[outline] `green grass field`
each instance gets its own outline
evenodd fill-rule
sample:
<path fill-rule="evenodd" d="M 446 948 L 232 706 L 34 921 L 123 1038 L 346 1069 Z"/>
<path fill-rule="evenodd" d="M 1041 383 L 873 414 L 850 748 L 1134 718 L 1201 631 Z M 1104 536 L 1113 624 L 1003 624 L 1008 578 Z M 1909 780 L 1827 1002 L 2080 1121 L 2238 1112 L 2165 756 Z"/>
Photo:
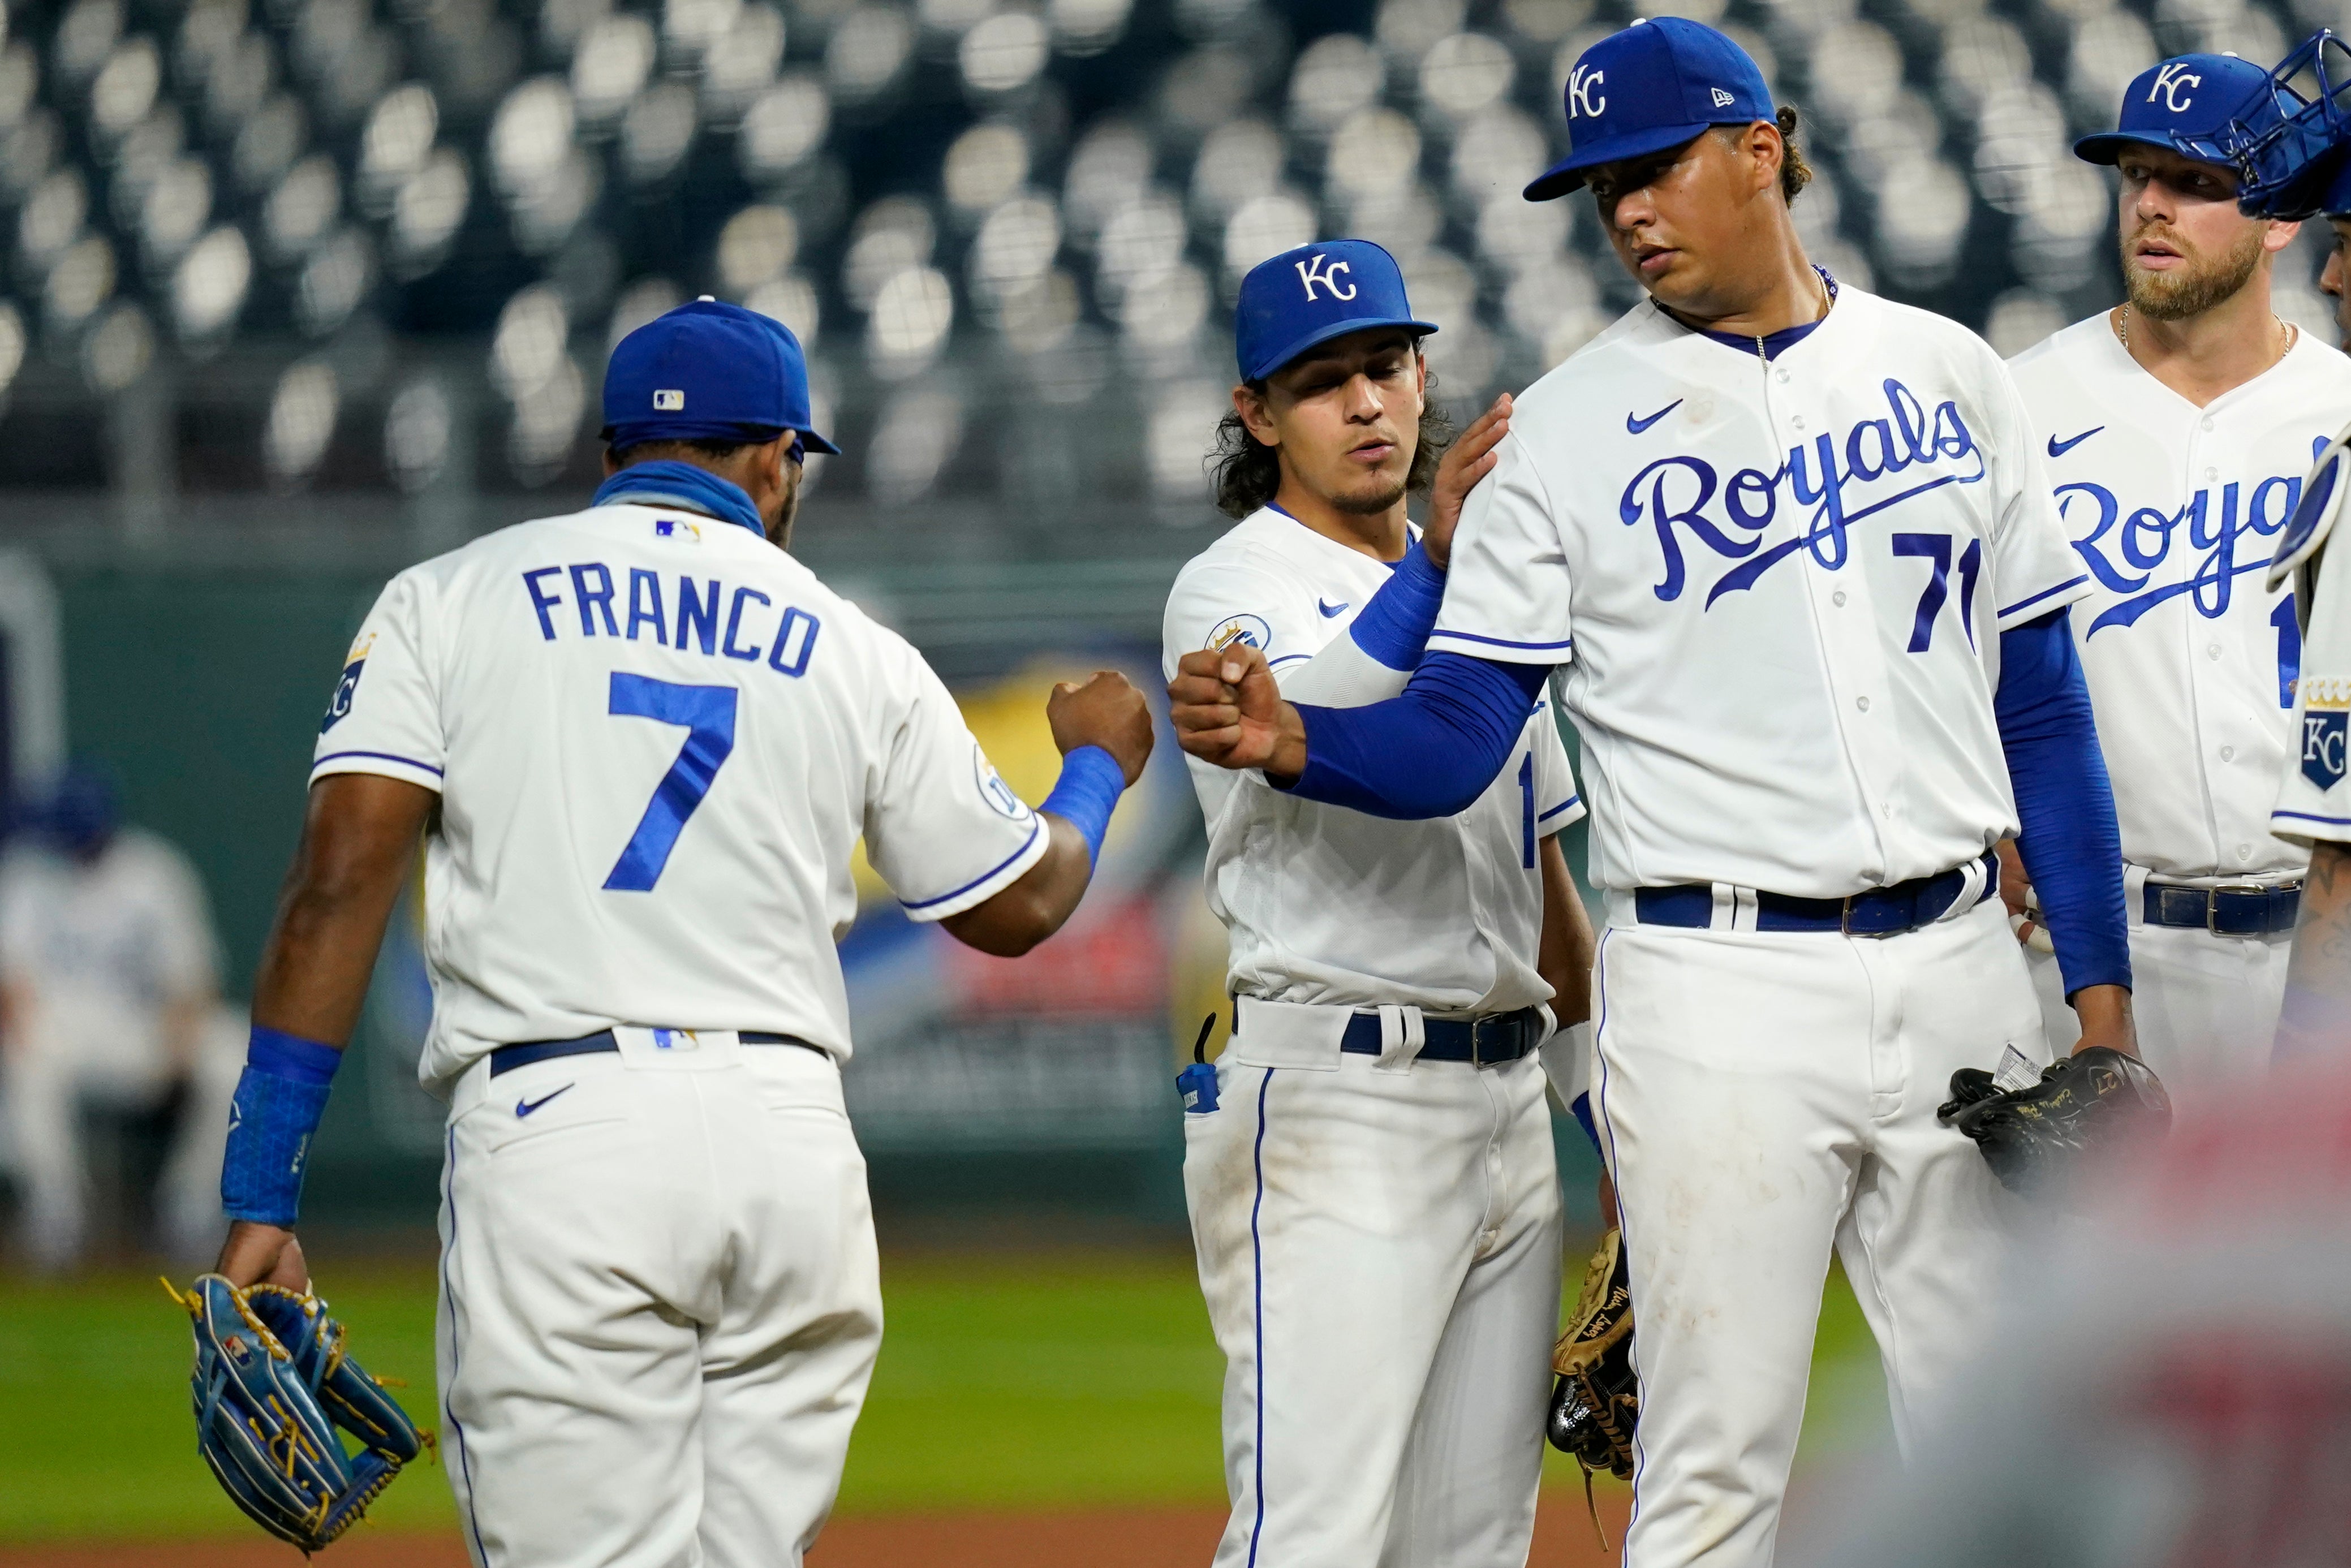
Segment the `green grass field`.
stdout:
<path fill-rule="evenodd" d="M 841 1510 L 1034 1509 L 1221 1501 L 1217 1405 L 1220 1369 L 1187 1254 L 1174 1250 L 997 1256 L 893 1255 L 883 1261 L 888 1328 L 876 1377 L 848 1460 Z M 107 1276 L 52 1284 L 0 1282 L 0 1404 L 16 1416 L 0 1430 L 0 1540 L 182 1536 L 249 1531 L 196 1458 L 183 1383 L 189 1356 L 186 1322 L 152 1278 Z M 371 1372 L 409 1381 L 402 1400 L 422 1416 L 433 1410 L 433 1273 L 427 1263 L 339 1265 L 330 1257 L 316 1265 L 335 1310 L 353 1323 Z M 1875 1352 L 1842 1277 L 1831 1281 L 1804 1437 L 1808 1458 L 1872 1443 L 1886 1426 Z M 381 1524 L 408 1529 L 455 1528 L 449 1491 L 436 1472 L 422 1469 L 392 1487 L 371 1512 Z M 1581 1488 L 1575 1466 L 1553 1453 L 1551 1481 Z"/>

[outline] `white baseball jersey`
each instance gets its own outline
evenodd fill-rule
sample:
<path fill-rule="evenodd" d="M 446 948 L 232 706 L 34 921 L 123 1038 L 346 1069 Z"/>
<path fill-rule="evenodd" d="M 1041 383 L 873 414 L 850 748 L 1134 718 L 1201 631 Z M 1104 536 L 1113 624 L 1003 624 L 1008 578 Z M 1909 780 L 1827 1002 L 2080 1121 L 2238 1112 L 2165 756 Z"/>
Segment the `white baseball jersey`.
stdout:
<path fill-rule="evenodd" d="M 1231 773 L 1186 758 L 1209 829 L 1208 903 L 1229 934 L 1229 985 L 1237 993 L 1273 1001 L 1370 1008 L 1395 1004 L 1442 1012 L 1504 1012 L 1544 1001 L 1551 990 L 1534 968 L 1543 915 L 1537 844 L 1583 815 L 1548 701 L 1532 715 L 1503 772 L 1465 812 L 1427 822 L 1393 821 L 1300 799 L 1269 787 L 1260 772 Z M 1169 679 L 1185 653 L 1240 643 L 1263 648 L 1279 682 L 1346 632 L 1365 603 L 1389 580 L 1391 569 L 1267 507 L 1238 523 L 1178 573 L 1164 617 L 1164 669 Z"/>
<path fill-rule="evenodd" d="M 18 850 L 0 864 L 0 973 L 25 992 L 40 1016 L 39 1037 L 79 1059 L 88 1071 L 133 1079 L 162 1065 L 162 1009 L 169 1004 L 210 995 L 216 987 L 217 951 L 204 888 L 193 868 L 180 849 L 151 832 L 126 827 L 90 862 L 81 862 L 41 850 Z"/>
<path fill-rule="evenodd" d="M 2290 591 L 2265 591 L 2262 573 L 2317 448 L 2351 420 L 2351 360 L 2304 333 L 2274 367 L 2199 409 L 2129 359 L 2103 313 L 2065 329 L 2018 358 L 2011 366 L 2044 446 L 2065 531 L 2092 581 L 2073 619 L 2115 793 L 2124 860 L 2168 881 L 2211 883 L 2298 874 L 2308 855 L 2268 831 L 2277 777 L 2289 750 L 2301 643 Z"/>
<path fill-rule="evenodd" d="M 2351 787 L 2346 787 L 2346 754 L 2351 754 L 2351 549 L 2337 533 L 2323 547 L 2297 688 L 2293 733 L 2298 738 L 2285 758 L 2271 823 L 2275 833 L 2305 847 L 2315 841 L 2351 842 Z"/>
<path fill-rule="evenodd" d="M 1468 497 L 1432 649 L 1563 665 L 1560 695 L 1583 733 L 1596 883 L 1611 890 L 1708 881 L 1800 896 L 1838 896 L 1953 868 L 2016 830 L 2014 808 L 1993 713 L 2000 631 L 2055 611 L 2087 591 L 2087 575 L 2062 535 L 2024 409 L 2005 368 L 1980 338 L 1952 321 L 1845 287 L 1818 329 L 1769 362 L 1683 327 L 1646 301 L 1519 397 L 1496 469 Z"/>
<path fill-rule="evenodd" d="M 935 920 L 976 905 L 1021 875 L 1046 850 L 1042 821 L 999 780 L 941 683 L 907 643 L 826 588 L 801 564 L 740 525 L 628 503 L 505 528 L 394 577 L 365 622 L 320 731 L 312 776 L 368 771 L 439 791 L 439 824 L 426 844 L 426 946 L 436 1005 L 419 1073 L 441 1085 L 499 1043 L 579 1036 L 617 1024 L 789 1032 L 845 1060 L 852 1043 L 836 941 L 856 915 L 850 856 L 862 832 L 872 863 L 916 920 Z"/>

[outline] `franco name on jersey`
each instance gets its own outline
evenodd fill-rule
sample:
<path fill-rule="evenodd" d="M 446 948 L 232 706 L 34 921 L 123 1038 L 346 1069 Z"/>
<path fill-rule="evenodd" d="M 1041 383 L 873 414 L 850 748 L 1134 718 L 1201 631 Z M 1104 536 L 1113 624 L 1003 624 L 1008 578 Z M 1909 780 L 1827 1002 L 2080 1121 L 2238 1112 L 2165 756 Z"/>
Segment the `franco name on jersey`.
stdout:
<path fill-rule="evenodd" d="M 1767 570 L 1802 548 L 1824 569 L 1837 570 L 1847 558 L 1846 527 L 1945 485 L 1979 483 L 1986 475 L 1985 460 L 1954 401 L 1943 401 L 1928 414 L 1917 395 L 1890 376 L 1881 382 L 1889 417 L 1858 421 L 1842 434 L 1825 432 L 1789 449 L 1785 462 L 1771 471 L 1740 467 L 1724 483 L 1705 458 L 1686 453 L 1661 457 L 1639 469 L 1617 502 L 1620 519 L 1629 528 L 1646 518 L 1654 528 L 1663 555 L 1663 575 L 1654 590 L 1659 601 L 1677 601 L 1686 586 L 1685 559 L 1677 527 L 1721 558 L 1740 562 L 1718 578 L 1707 594 L 1707 607 L 1725 593 L 1750 588 Z M 1778 511 L 1783 488 L 1796 504 L 1813 508 L 1803 528 L 1758 554 L 1761 538 Z M 1942 570 L 1949 566 L 1947 538 Z"/>
<path fill-rule="evenodd" d="M 575 634 L 579 636 L 646 641 L 682 651 L 747 662 L 764 661 L 770 670 L 795 678 L 805 674 L 822 624 L 817 616 L 794 605 L 777 612 L 771 597 L 757 588 L 738 585 L 730 591 L 716 575 L 699 583 L 693 576 L 643 568 L 628 568 L 625 599 L 613 571 L 602 562 L 590 561 L 528 569 L 519 574 L 544 641 Z"/>

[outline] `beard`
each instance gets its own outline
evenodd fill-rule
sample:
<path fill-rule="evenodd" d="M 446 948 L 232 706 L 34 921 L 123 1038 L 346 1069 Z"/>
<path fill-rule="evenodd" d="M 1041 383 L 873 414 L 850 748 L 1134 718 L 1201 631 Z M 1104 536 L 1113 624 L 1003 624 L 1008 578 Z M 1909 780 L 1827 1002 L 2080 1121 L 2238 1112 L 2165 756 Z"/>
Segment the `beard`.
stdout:
<path fill-rule="evenodd" d="M 2255 225 L 2218 256 L 2188 252 L 2185 240 L 2175 232 L 2150 224 L 2121 241 L 2122 267 L 2130 308 L 2155 320 L 2180 320 L 2203 313 L 2236 295 L 2251 278 L 2265 252 L 2263 226 Z M 2189 265 L 2158 273 L 2139 266 L 2129 251 L 2130 245 L 2153 230 L 2180 248 Z"/>
<path fill-rule="evenodd" d="M 1388 510 L 1405 498 L 1408 488 L 1408 474 L 1396 476 L 1379 475 L 1369 479 L 1364 487 L 1352 493 L 1330 497 L 1329 503 L 1336 510 L 1346 515 L 1376 516 Z"/>

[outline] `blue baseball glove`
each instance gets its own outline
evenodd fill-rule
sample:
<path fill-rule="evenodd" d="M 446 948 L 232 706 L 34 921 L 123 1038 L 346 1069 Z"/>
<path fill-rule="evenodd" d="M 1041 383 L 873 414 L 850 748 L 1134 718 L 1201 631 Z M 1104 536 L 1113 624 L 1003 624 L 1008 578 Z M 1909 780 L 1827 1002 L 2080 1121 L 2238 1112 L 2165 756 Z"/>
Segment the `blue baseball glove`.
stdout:
<path fill-rule="evenodd" d="M 240 1291 L 220 1274 L 205 1274 L 185 1294 L 165 1284 L 193 1319 L 196 1357 L 191 1384 L 200 1453 L 233 1501 L 266 1531 L 310 1553 L 340 1538 L 431 1438 L 414 1427 L 400 1406 L 346 1353 L 347 1331 L 315 1296 L 265 1283 Z M 356 1456 L 347 1455 L 337 1427 L 356 1437 L 362 1446 Z"/>

